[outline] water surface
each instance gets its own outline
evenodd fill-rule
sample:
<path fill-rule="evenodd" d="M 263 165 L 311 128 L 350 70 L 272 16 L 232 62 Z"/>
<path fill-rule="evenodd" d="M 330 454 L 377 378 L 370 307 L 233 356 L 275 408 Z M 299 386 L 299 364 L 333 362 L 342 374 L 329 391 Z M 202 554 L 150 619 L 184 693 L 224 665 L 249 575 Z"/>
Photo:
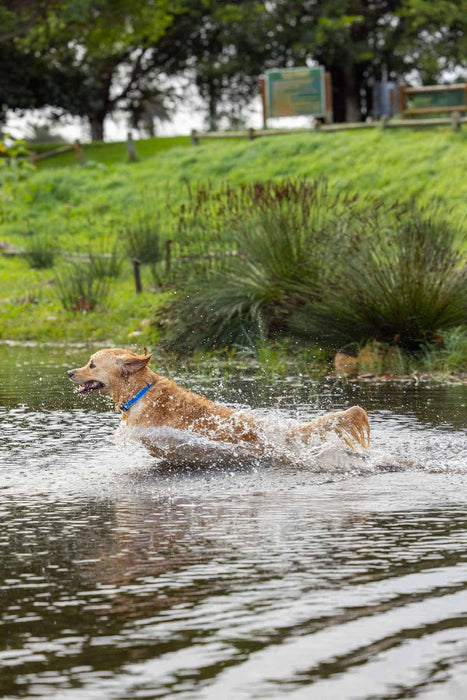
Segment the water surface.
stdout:
<path fill-rule="evenodd" d="M 363 386 L 313 382 L 300 376 L 271 382 L 259 377 L 206 378 L 180 375 L 179 382 L 216 400 L 251 409 L 280 430 L 281 420 L 306 419 L 359 402 L 370 412 L 374 443 L 369 458 L 356 457 L 333 445 L 292 464 L 271 461 L 248 462 L 233 454 L 230 461 L 180 470 L 154 460 L 145 447 L 121 434 L 118 416 L 104 398 L 76 396 L 63 371 L 84 363 L 89 351 L 3 348 L 0 390 L 0 686 L 5 698 L 34 697 L 97 700 L 136 698 L 296 698 L 357 699 L 422 698 L 432 700 L 467 697 L 467 462 L 467 386 Z"/>

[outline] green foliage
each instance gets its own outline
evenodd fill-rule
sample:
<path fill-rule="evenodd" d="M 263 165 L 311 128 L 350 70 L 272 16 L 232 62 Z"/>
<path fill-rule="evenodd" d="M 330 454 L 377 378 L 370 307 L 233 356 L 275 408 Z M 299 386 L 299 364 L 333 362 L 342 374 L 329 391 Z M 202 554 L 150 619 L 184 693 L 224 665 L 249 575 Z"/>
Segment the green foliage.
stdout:
<path fill-rule="evenodd" d="M 219 257 L 215 266 L 210 257 L 190 266 L 187 283 L 174 302 L 171 318 L 172 343 L 192 347 L 209 347 L 253 344 L 284 330 L 288 316 L 301 300 L 300 296 L 305 288 L 309 298 L 320 298 L 323 289 L 332 282 L 358 233 L 354 228 L 361 215 L 357 215 L 357 197 L 350 197 L 345 193 L 340 196 L 330 191 L 326 183 L 286 180 L 281 183 L 254 183 L 239 190 L 226 186 L 222 196 L 214 195 L 215 206 L 226 226 L 220 235 L 224 241 L 225 254 Z M 197 217 L 204 208 L 210 212 L 204 191 L 198 191 Z M 207 230 L 211 219 L 209 215 L 206 222 Z"/>
<path fill-rule="evenodd" d="M 93 310 L 104 303 L 108 294 L 108 284 L 106 280 L 95 276 L 92 266 L 85 263 L 83 264 L 70 264 L 56 275 L 55 282 L 58 296 L 63 308 L 69 311 L 88 312 Z"/>
<path fill-rule="evenodd" d="M 6 134 L 0 142 L 0 185 L 8 185 L 26 179 L 34 170 L 34 166 L 27 160 L 28 150 L 24 141 L 15 139 Z"/>
<path fill-rule="evenodd" d="M 405 32 L 401 37 L 400 50 L 405 51 L 411 51 L 415 59 L 417 69 L 422 79 L 425 84 L 432 84 L 439 80 L 447 70 L 456 72 L 467 67 L 467 0 L 438 0 L 434 3 L 429 0 L 406 0 L 403 4 L 400 13 L 405 26 Z"/>
<path fill-rule="evenodd" d="M 371 339 L 393 343 L 411 351 L 433 341 L 439 331 L 465 324 L 467 320 L 467 260 L 458 245 L 465 239 L 464 231 L 456 228 L 444 220 L 437 209 L 421 210 L 413 206 L 404 211 L 394 211 L 392 215 L 376 216 L 368 221 L 368 230 L 362 244 L 356 249 L 343 274 L 338 274 L 334 285 L 325 290 L 321 300 L 308 303 L 293 316 L 289 324 L 291 329 L 334 346 L 354 341 L 361 342 Z M 303 298 L 308 295 L 304 287 Z"/>
<path fill-rule="evenodd" d="M 321 63 L 333 74 L 335 119 L 353 121 L 367 115 L 367 100 L 361 101 L 373 83 L 387 73 L 391 78 L 409 76 L 416 70 L 422 79 L 439 77 L 448 70 L 460 73 L 466 64 L 466 0 L 379 0 L 375 2 L 348 0 L 323 0 L 319 2 L 280 0 L 268 4 L 257 0 L 207 2 L 203 0 L 184 0 L 149 2 L 145 0 L 25 0 L 0 6 L 0 57 L 3 70 L 1 111 L 45 106 L 88 117 L 94 141 L 102 139 L 104 118 L 117 108 L 126 112 L 138 126 L 164 117 L 172 110 L 178 95 L 160 81 L 160 75 L 192 75 L 206 108 L 210 129 L 216 129 L 221 118 L 232 124 L 243 120 L 248 104 L 257 93 L 257 78 L 266 68 L 307 64 L 311 60 Z"/>
<path fill-rule="evenodd" d="M 35 0 L 14 5 L 11 12 L 2 13 L 12 30 L 3 35 L 0 30 L 0 56 L 5 75 L 4 96 L 0 107 L 18 109 L 52 106 L 60 116 L 64 111 L 89 118 L 93 139 L 103 139 L 103 124 L 105 116 L 117 107 L 128 110 L 133 100 L 141 97 L 143 93 L 148 98 L 152 95 L 155 81 L 154 59 L 164 55 L 166 72 L 171 68 L 165 52 L 153 50 L 154 44 L 162 38 L 181 9 L 178 2 L 169 3 L 165 0 L 150 4 L 145 0 L 99 0 L 72 0 L 44 2 Z M 118 84 L 119 90 L 112 90 L 113 83 Z M 172 52 L 170 56 L 173 62 L 176 55 Z"/>
<path fill-rule="evenodd" d="M 48 270 L 29 269 L 23 256 L 0 256 L 0 335 L 4 338 L 78 341 L 83 339 L 118 343 L 133 342 L 129 333 L 142 333 L 135 342 L 156 342 L 165 325 L 144 330 L 139 323 L 144 319 L 153 318 L 175 292 L 180 300 L 184 281 L 199 269 L 205 277 L 215 276 L 229 256 L 237 261 L 238 237 L 241 241 L 243 210 L 248 220 L 263 223 L 260 202 L 269 180 L 279 185 L 292 172 L 296 181 L 314 178 L 325 172 L 329 179 L 329 192 L 358 191 L 361 197 L 352 206 L 356 213 L 366 210 L 369 195 L 388 201 L 416 199 L 425 204 L 436 197 L 440 202 L 440 215 L 459 231 L 460 245 L 466 246 L 462 222 L 467 201 L 467 181 L 465 177 L 465 132 L 455 133 L 377 130 L 331 134 L 303 134 L 246 141 L 222 140 L 203 142 L 196 148 L 186 148 L 187 139 L 151 139 L 136 143 L 139 163 L 126 166 L 124 144 L 92 144 L 92 160 L 106 162 L 106 168 L 54 168 L 54 163 L 62 163 L 62 155 L 39 162 L 39 168 L 26 180 L 15 182 L 0 192 L 0 239 L 22 249 L 30 236 L 44 233 L 53 237 L 55 247 L 71 253 L 96 255 L 110 251 L 108 242 L 130 221 L 137 221 L 144 201 L 160 213 L 162 237 L 174 240 L 170 291 L 135 295 L 131 266 L 125 263 L 117 283 L 108 277 L 108 287 L 112 292 L 105 302 L 105 314 L 97 309 L 84 314 L 65 311 L 59 301 Z M 248 357 L 266 358 L 268 324 L 245 326 L 236 344 L 252 348 Z M 309 335 L 304 341 L 310 359 L 303 366 L 315 365 L 318 350 Z M 210 334 L 208 319 L 200 319 L 191 308 L 193 330 L 200 335 L 200 325 Z M 245 245 L 260 238 L 257 231 L 244 231 Z M 254 205 L 248 193 L 254 181 L 260 182 Z M 144 278 L 150 269 L 142 267 L 144 290 L 150 289 Z M 274 302 L 283 323 L 283 304 Z M 163 153 L 158 146 L 181 145 Z M 162 312 L 157 316 L 161 324 L 169 318 Z M 438 347 L 431 352 L 438 357 L 444 350 Z M 290 343 L 291 353 L 296 356 L 295 343 Z M 447 345 L 449 333 L 442 331 Z M 70 154 L 70 162 L 74 167 L 74 154 Z M 188 345 L 197 345 L 191 336 Z M 184 304 L 182 313 L 189 315 Z"/>
<path fill-rule="evenodd" d="M 464 326 L 444 332 L 437 345 L 432 344 L 425 346 L 422 350 L 420 359 L 426 369 L 433 372 L 443 372 L 460 371 L 467 372 L 467 331 Z"/>
<path fill-rule="evenodd" d="M 120 233 L 121 240 L 127 255 L 132 261 L 136 261 L 144 265 L 149 265 L 153 277 L 158 284 L 162 284 L 162 273 L 160 269 L 160 265 L 164 256 L 164 244 L 162 238 L 160 215 L 156 212 L 148 209 L 138 214 L 137 218 L 124 224 Z"/>
<path fill-rule="evenodd" d="M 25 247 L 25 256 L 31 268 L 38 269 L 44 269 L 53 267 L 56 256 L 56 250 L 54 249 L 53 242 L 49 236 L 40 234 L 34 236 L 29 239 Z"/>
<path fill-rule="evenodd" d="M 119 242 L 116 239 L 112 244 L 102 243 L 98 252 L 91 251 L 89 254 L 91 271 L 93 276 L 98 279 L 113 278 L 118 278 L 121 274 L 124 260 L 121 254 Z"/>
<path fill-rule="evenodd" d="M 142 264 L 148 264 L 153 265 L 161 261 L 162 254 L 160 215 L 147 211 L 138 215 L 135 220 L 127 222 L 122 229 L 120 235 L 127 254 L 130 259 L 139 261 Z"/>
<path fill-rule="evenodd" d="M 451 225 L 437 209 L 421 210 L 413 205 L 387 208 L 376 202 L 357 203 L 357 199 L 331 193 L 325 184 L 283 181 L 280 185 L 255 183 L 240 192 L 245 205 L 239 209 L 242 215 L 232 216 L 231 201 L 238 201 L 235 191 L 226 188 L 223 216 L 230 224 L 224 235 L 233 245 L 230 254 L 219 258 L 217 265 L 208 264 L 193 266 L 187 282 L 167 312 L 170 319 L 170 344 L 188 348 L 262 344 L 265 338 L 273 339 L 286 332 L 307 337 L 332 347 L 375 339 L 413 351 L 432 341 L 440 329 L 448 329 L 467 322 L 467 265 L 459 243 L 465 239 L 464 231 Z M 211 211 L 205 198 L 198 209 Z M 224 201 L 215 196 L 215 206 Z"/>

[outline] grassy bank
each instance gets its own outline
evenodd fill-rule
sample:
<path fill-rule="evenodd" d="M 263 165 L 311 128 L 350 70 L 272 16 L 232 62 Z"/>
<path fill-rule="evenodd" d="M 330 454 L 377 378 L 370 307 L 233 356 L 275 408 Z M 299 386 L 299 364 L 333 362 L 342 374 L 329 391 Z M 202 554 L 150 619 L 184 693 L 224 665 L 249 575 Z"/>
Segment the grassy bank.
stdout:
<path fill-rule="evenodd" d="M 120 276 L 108 283 L 108 293 L 96 309 L 64 310 L 57 294 L 56 273 L 67 274 L 70 256 L 109 253 L 116 238 L 123 244 L 127 229 L 137 221 L 143 211 L 157 212 L 162 239 L 177 238 L 182 204 L 189 206 L 189 182 L 192 196 L 198 183 L 204 183 L 214 191 L 228 183 L 231 187 L 247 185 L 253 181 L 281 180 L 286 177 L 303 178 L 326 177 L 331 188 L 359 193 L 360 197 L 382 198 L 387 202 L 415 200 L 422 205 L 438 200 L 445 217 L 457 225 L 464 219 L 467 201 L 467 180 L 465 176 L 466 134 L 434 131 L 402 131 L 384 132 L 376 131 L 327 134 L 314 133 L 261 139 L 252 142 L 226 140 L 203 142 L 197 147 L 188 146 L 188 139 L 154 139 L 137 143 L 138 163 L 125 164 L 124 144 L 100 144 L 86 149 L 86 161 L 81 167 L 73 163 L 74 154 L 64 154 L 42 161 L 39 168 L 26 181 L 5 183 L 0 192 L 0 239 L 19 249 L 27 246 L 38 237 L 45 237 L 57 252 L 52 269 L 32 269 L 23 255 L 0 255 L 0 338 L 53 340 L 152 343 L 157 342 L 158 328 L 147 323 L 174 292 L 170 285 L 162 291 L 147 266 L 142 268 L 144 294 L 135 295 L 130 259 L 123 250 L 124 262 Z M 284 351 L 271 350 L 270 362 Z M 262 349 L 266 358 L 270 349 Z"/>
<path fill-rule="evenodd" d="M 127 161 L 127 148 L 125 142 L 115 142 L 109 143 L 96 142 L 82 145 L 82 160 L 83 164 L 95 162 L 110 166 L 114 165 L 123 164 Z M 137 151 L 136 155 L 139 161 L 148 159 L 173 148 L 182 147 L 188 147 L 190 141 L 189 137 L 179 136 L 178 137 L 150 138 L 137 142 L 136 147 Z M 75 152 L 73 150 L 38 160 L 37 165 L 38 170 L 52 168 L 74 166 L 77 162 Z M 41 144 L 31 146 L 38 155 L 53 151 L 55 147 L 53 144 Z"/>

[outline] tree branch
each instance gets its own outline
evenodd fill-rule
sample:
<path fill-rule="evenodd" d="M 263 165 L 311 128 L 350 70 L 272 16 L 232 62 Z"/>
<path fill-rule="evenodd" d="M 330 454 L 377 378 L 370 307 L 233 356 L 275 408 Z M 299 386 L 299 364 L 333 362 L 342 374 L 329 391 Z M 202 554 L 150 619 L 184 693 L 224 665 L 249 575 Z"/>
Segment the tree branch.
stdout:
<path fill-rule="evenodd" d="M 122 99 L 127 96 L 130 91 L 136 82 L 139 78 L 145 75 L 152 69 L 151 65 L 144 69 L 142 67 L 142 62 L 143 58 L 147 51 L 147 49 L 142 49 L 133 66 L 127 85 L 121 90 L 119 94 L 114 97 L 110 102 L 111 106 L 113 107 Z"/>

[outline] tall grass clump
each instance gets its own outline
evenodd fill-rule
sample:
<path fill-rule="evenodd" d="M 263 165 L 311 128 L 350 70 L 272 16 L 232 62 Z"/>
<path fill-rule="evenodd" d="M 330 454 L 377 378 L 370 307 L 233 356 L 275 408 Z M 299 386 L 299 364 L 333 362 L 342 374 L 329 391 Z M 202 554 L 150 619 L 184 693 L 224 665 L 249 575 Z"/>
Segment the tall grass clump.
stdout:
<path fill-rule="evenodd" d="M 414 353 L 438 339 L 444 331 L 465 325 L 467 320 L 467 264 L 461 246 L 465 238 L 464 231 L 444 217 L 436 206 L 421 209 L 414 205 L 385 205 L 375 200 L 360 201 L 344 192 L 332 192 L 325 182 L 287 181 L 280 183 L 256 183 L 236 189 L 227 187 L 216 193 L 202 188 L 191 194 L 191 204 L 179 212 L 178 231 L 182 238 L 189 235 L 190 222 L 201 221 L 206 249 L 214 249 L 214 255 L 199 255 L 195 264 L 184 265 L 173 301 L 166 310 L 166 341 L 181 350 L 233 346 L 254 346 L 283 337 L 305 337 L 331 349 L 376 340 Z"/>
<path fill-rule="evenodd" d="M 41 269 L 52 268 L 55 262 L 57 253 L 49 236 L 39 234 L 32 237 L 25 246 L 24 251 L 24 255 L 30 267 L 34 269 Z"/>
<path fill-rule="evenodd" d="M 427 345 L 422 349 L 421 358 L 424 367 L 430 371 L 450 372 L 455 371 L 467 372 L 467 329 L 460 327 L 444 332 L 442 338 L 442 345 Z"/>
<path fill-rule="evenodd" d="M 141 264 L 148 265 L 150 268 L 154 279 L 161 282 L 161 274 L 158 268 L 164 257 L 164 247 L 162 230 L 160 218 L 158 214 L 148 210 L 142 213 L 134 220 L 127 222 L 122 229 L 120 235 L 127 256 L 133 261 L 137 261 Z"/>
<path fill-rule="evenodd" d="M 372 339 L 397 345 L 408 351 L 416 351 L 435 340 L 440 332 L 467 324 L 467 272 L 466 257 L 461 248 L 465 233 L 442 217 L 436 207 L 422 210 L 411 204 L 405 211 L 397 211 L 374 217 L 367 222 L 367 234 L 334 284 L 324 290 L 323 299 L 307 301 L 291 318 L 289 324 L 290 330 L 332 345 L 344 344 L 353 341 L 362 342 Z M 303 289 L 303 299 L 307 299 L 307 290 Z"/>
<path fill-rule="evenodd" d="M 111 278 L 117 279 L 120 275 L 122 270 L 124 260 L 121 254 L 120 247 L 118 241 L 114 241 L 110 246 L 104 243 L 100 247 L 99 252 L 89 252 L 89 259 L 93 276 L 100 279 Z"/>
<path fill-rule="evenodd" d="M 63 307 L 69 311 L 78 311 L 85 312 L 94 310 L 105 301 L 108 295 L 108 284 L 106 280 L 95 275 L 92 266 L 88 263 L 71 263 L 55 276 L 55 283 L 58 296 Z"/>
<path fill-rule="evenodd" d="M 253 345 L 267 338 L 274 338 L 286 328 L 288 316 L 303 302 L 301 296 L 305 287 L 309 299 L 320 299 L 323 289 L 332 284 L 335 277 L 340 275 L 343 262 L 359 236 L 357 198 L 331 192 L 325 182 L 286 181 L 282 183 L 255 183 L 236 191 L 226 189 L 224 200 L 215 195 L 214 205 L 223 221 L 223 230 L 210 231 L 212 239 L 222 238 L 224 253 L 218 253 L 216 266 L 206 260 L 205 265 L 191 266 L 186 273 L 187 281 L 181 285 L 169 310 L 172 339 L 180 348 L 215 347 L 230 345 Z M 198 209 L 208 206 L 203 199 Z"/>

